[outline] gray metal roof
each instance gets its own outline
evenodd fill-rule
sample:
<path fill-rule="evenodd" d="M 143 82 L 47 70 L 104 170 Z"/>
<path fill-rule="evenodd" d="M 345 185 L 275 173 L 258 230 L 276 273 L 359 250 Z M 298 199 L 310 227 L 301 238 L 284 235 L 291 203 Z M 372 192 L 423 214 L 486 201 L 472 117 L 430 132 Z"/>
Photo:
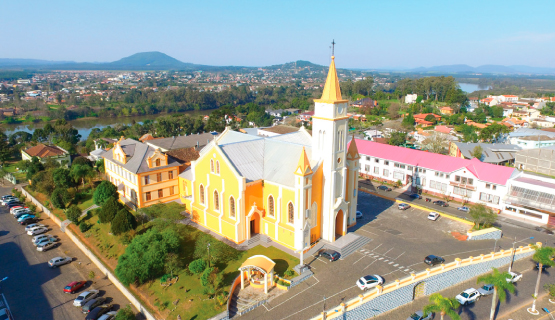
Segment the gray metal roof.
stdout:
<path fill-rule="evenodd" d="M 300 130 L 295 132 L 269 137 L 269 139 L 271 139 L 275 141 L 279 141 L 288 142 L 299 144 L 306 146 L 312 146 L 312 137 L 304 130 Z"/>
<path fill-rule="evenodd" d="M 510 133 L 509 132 L 509 137 L 513 138 L 517 137 L 521 137 L 534 136 L 543 135 L 551 137 L 555 137 L 555 132 L 546 131 L 542 130 L 527 128 L 518 128 L 518 129 Z"/>
<path fill-rule="evenodd" d="M 263 139 L 264 138 L 259 136 L 255 136 L 248 134 L 242 133 L 230 130 L 220 138 L 219 142 L 218 140 L 218 145 L 223 145 L 232 143 L 243 142 L 247 141 Z"/>
<path fill-rule="evenodd" d="M 487 163 L 499 163 L 511 160 L 514 160 L 516 152 L 522 149 L 520 146 L 516 145 L 507 144 L 503 144 L 473 143 L 466 143 L 458 142 L 460 143 L 455 143 L 465 158 L 473 158 L 472 153 L 475 147 L 479 145 L 483 149 L 481 161 Z"/>
<path fill-rule="evenodd" d="M 125 164 L 113 159 L 113 153 L 111 148 L 102 154 L 102 157 L 121 166 L 132 173 L 138 173 L 156 170 L 163 168 L 173 167 L 182 165 L 177 160 L 170 156 L 168 156 L 168 165 L 162 167 L 150 168 L 148 167 L 147 158 L 153 154 L 156 149 L 148 145 L 132 139 L 126 139 L 120 142 L 123 151 L 130 157 Z"/>
<path fill-rule="evenodd" d="M 179 177 L 183 178 L 187 180 L 192 181 L 193 179 L 193 175 L 191 167 L 190 166 L 184 170 L 180 175 L 179 173 Z"/>
<path fill-rule="evenodd" d="M 151 140 L 147 140 L 146 143 L 152 146 L 167 150 L 171 150 L 185 148 L 189 148 L 197 146 L 197 143 L 200 148 L 205 146 L 217 136 L 217 133 L 209 133 L 196 134 L 192 134 L 187 136 L 176 136 L 168 138 L 157 139 Z"/>

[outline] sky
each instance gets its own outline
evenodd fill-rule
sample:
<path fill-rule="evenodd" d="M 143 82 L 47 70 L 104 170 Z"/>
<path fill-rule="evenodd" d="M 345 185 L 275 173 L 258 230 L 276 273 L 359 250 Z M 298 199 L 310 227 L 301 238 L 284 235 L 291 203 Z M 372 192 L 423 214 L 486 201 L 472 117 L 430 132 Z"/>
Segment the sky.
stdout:
<path fill-rule="evenodd" d="M 11 1 L 0 0 L 2 39 L 0 46 L 0 58 L 23 58 L 88 62 L 105 62 L 114 61 L 138 52 L 160 51 L 184 62 L 213 65 L 265 66 L 299 60 L 305 60 L 324 65 L 329 63 L 331 40 L 335 40 L 336 64 L 341 68 L 409 68 L 456 64 L 475 66 L 489 64 L 555 67 L 555 25 L 552 18 L 555 7 L 555 1 L 441 0 L 403 0 L 318 1 L 306 0 L 252 1 L 230 0 L 212 1 L 162 0 L 154 1 L 132 0 Z"/>

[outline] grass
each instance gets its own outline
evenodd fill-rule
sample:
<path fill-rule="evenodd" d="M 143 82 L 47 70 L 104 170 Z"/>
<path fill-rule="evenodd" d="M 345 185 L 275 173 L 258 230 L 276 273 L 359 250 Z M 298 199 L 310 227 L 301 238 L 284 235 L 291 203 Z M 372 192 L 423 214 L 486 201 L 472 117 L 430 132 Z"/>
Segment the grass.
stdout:
<path fill-rule="evenodd" d="M 93 197 L 92 193 L 88 193 L 83 195 L 84 198 L 82 199 L 81 200 L 79 204 L 76 205 L 82 210 L 84 210 L 90 207 L 94 204 L 93 201 Z"/>
<path fill-rule="evenodd" d="M 24 182 L 26 179 L 26 173 L 24 172 L 17 172 L 16 167 L 16 162 L 7 162 L 3 168 L 6 172 L 13 174 L 18 181 L 19 182 Z"/>

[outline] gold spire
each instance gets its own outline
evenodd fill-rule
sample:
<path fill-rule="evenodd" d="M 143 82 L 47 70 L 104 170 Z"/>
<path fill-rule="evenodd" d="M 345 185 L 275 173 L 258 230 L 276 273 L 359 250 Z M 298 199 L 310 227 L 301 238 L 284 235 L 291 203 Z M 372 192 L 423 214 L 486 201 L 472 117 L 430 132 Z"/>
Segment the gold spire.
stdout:
<path fill-rule="evenodd" d="M 357 146 L 355 140 L 354 135 L 353 133 L 352 139 L 349 146 L 347 154 L 347 159 L 350 160 L 356 160 L 360 159 L 360 157 Z"/>
<path fill-rule="evenodd" d="M 326 103 L 334 103 L 332 104 L 341 103 L 345 103 L 349 101 L 343 100 L 341 94 L 339 82 L 336 69 L 334 60 L 334 56 L 332 56 L 332 61 L 331 61 L 327 77 L 322 96 L 320 99 L 315 99 L 315 102 Z"/>
<path fill-rule="evenodd" d="M 297 175 L 304 176 L 309 175 L 313 173 L 311 169 L 310 163 L 304 147 L 303 146 L 303 150 L 299 160 L 297 169 L 295 170 L 295 174 Z"/>

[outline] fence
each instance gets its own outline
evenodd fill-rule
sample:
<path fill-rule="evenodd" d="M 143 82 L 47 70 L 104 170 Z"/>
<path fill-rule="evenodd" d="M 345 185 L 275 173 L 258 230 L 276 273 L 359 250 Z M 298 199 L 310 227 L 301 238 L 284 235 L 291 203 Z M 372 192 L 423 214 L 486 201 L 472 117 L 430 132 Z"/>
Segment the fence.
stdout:
<path fill-rule="evenodd" d="M 72 231 L 67 228 L 66 227 L 65 232 L 68 236 L 77 246 L 101 271 L 129 300 L 148 320 L 157 320 L 141 303 L 115 276 L 100 260 L 96 255 L 90 251 Z M 62 227 L 62 221 L 52 213 L 49 209 L 45 207 L 22 187 L 21 189 L 22 193 L 34 204 L 53 220 L 58 226 Z"/>

